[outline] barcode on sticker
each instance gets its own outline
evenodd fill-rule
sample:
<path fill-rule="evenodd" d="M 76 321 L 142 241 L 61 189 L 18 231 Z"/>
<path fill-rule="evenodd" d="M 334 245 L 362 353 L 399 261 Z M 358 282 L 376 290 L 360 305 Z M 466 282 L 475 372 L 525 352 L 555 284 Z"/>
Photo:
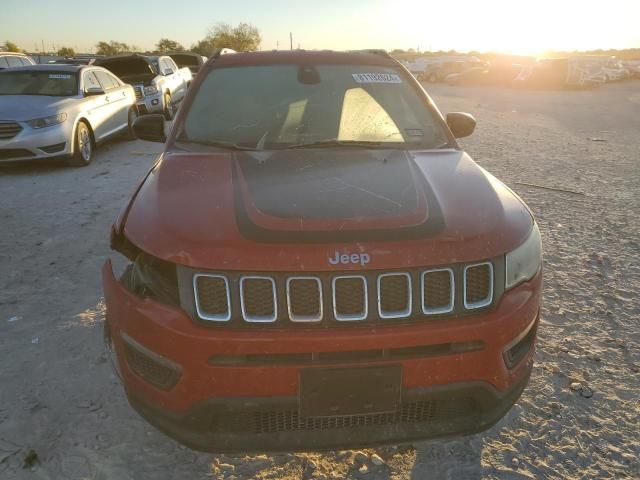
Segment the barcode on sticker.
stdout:
<path fill-rule="evenodd" d="M 399 76 L 395 74 L 377 73 L 354 73 L 352 75 L 355 81 L 360 84 L 369 83 L 385 83 L 398 84 L 402 82 Z"/>
<path fill-rule="evenodd" d="M 67 74 L 49 74 L 49 78 L 52 79 L 70 79 L 71 77 L 71 75 Z"/>

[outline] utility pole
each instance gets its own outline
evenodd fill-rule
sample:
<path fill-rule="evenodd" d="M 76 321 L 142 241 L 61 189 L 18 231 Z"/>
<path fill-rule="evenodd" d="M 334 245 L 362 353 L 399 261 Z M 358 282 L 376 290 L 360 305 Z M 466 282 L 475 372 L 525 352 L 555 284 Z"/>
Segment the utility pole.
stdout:
<path fill-rule="evenodd" d="M 41 39 L 42 45 L 42 53 L 44 56 L 45 52 L 44 43 L 43 39 Z"/>
<path fill-rule="evenodd" d="M 292 36 L 292 32 L 290 32 L 290 50 L 293 50 L 293 43 Z"/>

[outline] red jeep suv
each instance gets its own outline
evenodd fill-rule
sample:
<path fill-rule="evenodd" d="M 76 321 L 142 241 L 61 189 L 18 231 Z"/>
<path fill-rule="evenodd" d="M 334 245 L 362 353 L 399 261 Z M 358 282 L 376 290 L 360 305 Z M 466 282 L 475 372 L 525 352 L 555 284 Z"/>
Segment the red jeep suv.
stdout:
<path fill-rule="evenodd" d="M 195 449 L 220 452 L 327 449 L 392 443 L 482 431 L 500 420 L 521 395 L 532 368 L 541 297 L 541 242 L 538 227 L 522 200 L 464 153 L 454 139 L 473 132 L 476 120 L 466 113 L 450 113 L 444 118 L 411 73 L 383 52 L 280 51 L 223 54 L 209 60 L 191 87 L 167 140 L 161 116 L 140 117 L 133 128 L 139 139 L 166 142 L 165 149 L 111 229 L 113 257 L 102 269 L 107 308 L 106 341 L 113 349 L 129 402 L 145 419 L 170 436 Z"/>

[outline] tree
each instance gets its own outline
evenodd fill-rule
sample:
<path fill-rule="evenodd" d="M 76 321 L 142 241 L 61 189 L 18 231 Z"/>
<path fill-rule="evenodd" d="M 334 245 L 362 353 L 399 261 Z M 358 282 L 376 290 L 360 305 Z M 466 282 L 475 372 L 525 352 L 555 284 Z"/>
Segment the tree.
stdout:
<path fill-rule="evenodd" d="M 110 56 L 131 51 L 131 48 L 125 43 L 113 41 L 107 42 L 101 41 L 96 45 L 97 49 L 96 54 L 101 55 Z"/>
<path fill-rule="evenodd" d="M 73 48 L 69 47 L 62 47 L 58 50 L 57 54 L 58 56 L 67 57 L 71 57 L 75 56 L 75 51 Z"/>
<path fill-rule="evenodd" d="M 202 55 L 209 56 L 218 48 L 230 48 L 236 51 L 253 51 L 258 50 L 261 42 L 261 37 L 259 31 L 255 26 L 245 23 L 241 23 L 234 27 L 225 23 L 218 23 L 209 30 L 206 37 L 191 47 L 193 51 Z"/>
<path fill-rule="evenodd" d="M 20 53 L 21 51 L 21 49 L 16 44 L 12 42 L 7 40 L 5 43 L 5 47 L 6 51 L 11 52 Z"/>
<path fill-rule="evenodd" d="M 156 49 L 159 53 L 163 53 L 180 51 L 184 51 L 184 47 L 179 43 L 177 41 L 171 40 L 167 38 L 161 38 L 156 45 Z"/>

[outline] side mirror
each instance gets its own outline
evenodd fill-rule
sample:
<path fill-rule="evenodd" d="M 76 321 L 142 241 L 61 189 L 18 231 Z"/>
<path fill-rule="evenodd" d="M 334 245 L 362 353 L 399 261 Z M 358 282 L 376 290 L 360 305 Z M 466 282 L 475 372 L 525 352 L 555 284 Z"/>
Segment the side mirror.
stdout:
<path fill-rule="evenodd" d="M 164 143 L 166 141 L 165 128 L 165 120 L 163 114 L 150 114 L 148 115 L 140 116 L 133 122 L 133 132 L 136 138 L 147 141 Z"/>
<path fill-rule="evenodd" d="M 84 95 L 85 97 L 101 95 L 105 94 L 105 90 L 100 87 L 90 87 L 85 90 Z"/>
<path fill-rule="evenodd" d="M 166 76 L 171 75 L 175 72 L 172 69 L 168 68 L 163 71 L 163 75 Z"/>
<path fill-rule="evenodd" d="M 476 126 L 476 121 L 474 117 L 468 113 L 456 112 L 446 114 L 446 122 L 455 138 L 461 138 L 466 137 L 472 134 Z"/>

